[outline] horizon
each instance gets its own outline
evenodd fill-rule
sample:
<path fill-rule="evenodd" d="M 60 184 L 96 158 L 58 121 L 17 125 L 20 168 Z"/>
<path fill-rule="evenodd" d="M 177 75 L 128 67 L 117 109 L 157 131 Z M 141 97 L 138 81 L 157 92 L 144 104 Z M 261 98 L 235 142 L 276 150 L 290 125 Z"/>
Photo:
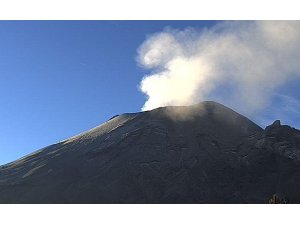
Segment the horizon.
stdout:
<path fill-rule="evenodd" d="M 0 166 L 9 163 L 40 149 L 88 130 L 103 123 L 116 114 L 122 114 L 126 112 L 139 112 L 147 100 L 147 95 L 149 88 L 142 92 L 140 86 L 143 78 L 151 76 L 156 73 L 158 69 L 147 68 L 148 64 L 142 65 L 137 58 L 145 55 L 152 48 L 148 46 L 144 52 L 139 51 L 142 45 L 152 40 L 162 33 L 170 34 L 176 36 L 177 30 L 185 32 L 187 28 L 194 29 L 197 37 L 207 30 L 213 30 L 215 26 L 224 23 L 221 21 L 0 21 L 1 67 L 0 88 L 2 109 L 0 114 L 1 130 L 0 155 Z M 218 102 L 245 116 L 258 125 L 263 128 L 278 119 L 283 123 L 299 129 L 300 95 L 298 88 L 300 81 L 297 77 L 291 77 L 285 84 L 278 86 L 265 107 L 258 112 L 250 113 L 245 106 L 230 100 L 224 103 L 221 97 L 226 96 L 231 86 L 220 86 L 215 93 L 204 97 L 208 100 Z M 197 98 L 192 100 L 203 102 Z"/>

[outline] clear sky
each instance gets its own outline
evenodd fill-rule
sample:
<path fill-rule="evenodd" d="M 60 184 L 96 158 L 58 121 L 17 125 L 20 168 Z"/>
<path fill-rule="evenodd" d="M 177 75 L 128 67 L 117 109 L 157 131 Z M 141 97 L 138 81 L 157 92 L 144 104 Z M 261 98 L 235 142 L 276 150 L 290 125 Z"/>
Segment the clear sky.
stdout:
<path fill-rule="evenodd" d="M 145 101 L 145 97 L 138 89 L 138 85 L 146 71 L 138 66 L 136 60 L 138 47 L 142 44 L 149 34 L 162 31 L 166 27 L 182 29 L 189 27 L 200 29 L 213 26 L 216 22 L 212 21 L 115 21 L 0 21 L 0 160 L 0 164 L 7 163 L 33 151 L 85 131 L 102 123 L 117 114 L 140 111 Z M 274 109 L 282 110 L 279 99 L 275 105 L 254 118 L 250 118 L 262 126 L 273 120 Z M 296 79 L 287 87 L 282 88 L 282 93 L 293 97 L 292 102 L 300 98 L 298 89 L 300 82 Z M 285 113 L 287 122 L 294 126 L 300 127 L 298 110 L 291 115 Z"/>

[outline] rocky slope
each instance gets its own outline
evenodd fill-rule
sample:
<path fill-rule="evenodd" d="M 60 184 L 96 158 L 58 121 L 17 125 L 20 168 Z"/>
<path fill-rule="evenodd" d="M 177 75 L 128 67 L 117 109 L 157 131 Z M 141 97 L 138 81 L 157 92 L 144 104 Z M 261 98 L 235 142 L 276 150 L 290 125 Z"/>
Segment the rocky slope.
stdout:
<path fill-rule="evenodd" d="M 274 193 L 285 202 L 294 203 L 300 203 L 300 131 L 276 121 L 264 130 L 243 116 L 220 104 L 213 102 L 204 102 L 196 105 L 185 107 L 165 107 L 146 112 L 127 114 L 114 117 L 105 123 L 89 131 L 45 148 L 18 160 L 0 167 L 0 203 L 267 203 Z"/>

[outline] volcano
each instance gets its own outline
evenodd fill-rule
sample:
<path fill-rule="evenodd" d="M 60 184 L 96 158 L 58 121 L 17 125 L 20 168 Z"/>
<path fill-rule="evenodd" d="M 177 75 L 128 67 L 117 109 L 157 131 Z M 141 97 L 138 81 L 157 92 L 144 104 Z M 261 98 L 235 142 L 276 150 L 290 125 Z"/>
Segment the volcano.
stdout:
<path fill-rule="evenodd" d="M 245 117 L 219 103 L 207 101 L 191 106 L 171 106 L 158 108 L 150 111 L 135 113 L 127 113 L 113 117 L 105 123 L 88 131 L 37 151 L 13 162 L 0 166 L 0 203 L 267 203 L 271 202 L 290 203 L 300 203 L 300 131 L 276 121 L 271 125 L 263 129 Z"/>

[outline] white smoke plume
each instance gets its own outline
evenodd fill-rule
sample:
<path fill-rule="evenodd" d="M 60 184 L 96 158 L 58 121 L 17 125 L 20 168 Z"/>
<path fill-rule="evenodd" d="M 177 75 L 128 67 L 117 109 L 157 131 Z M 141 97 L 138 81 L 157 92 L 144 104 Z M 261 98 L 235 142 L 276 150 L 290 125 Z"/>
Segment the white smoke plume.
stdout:
<path fill-rule="evenodd" d="M 271 96 L 278 87 L 300 75 L 300 21 L 235 21 L 233 22 L 221 22 L 211 28 L 199 30 L 188 28 L 184 30 L 176 30 L 168 28 L 162 32 L 151 35 L 138 49 L 138 60 L 141 65 L 153 72 L 144 77 L 140 84 L 141 91 L 147 95 L 148 99 L 141 110 L 148 110 L 162 106 L 173 105 L 187 105 L 194 104 L 207 99 L 216 100 L 228 105 L 237 106 L 250 113 L 255 113 L 267 106 Z"/>

